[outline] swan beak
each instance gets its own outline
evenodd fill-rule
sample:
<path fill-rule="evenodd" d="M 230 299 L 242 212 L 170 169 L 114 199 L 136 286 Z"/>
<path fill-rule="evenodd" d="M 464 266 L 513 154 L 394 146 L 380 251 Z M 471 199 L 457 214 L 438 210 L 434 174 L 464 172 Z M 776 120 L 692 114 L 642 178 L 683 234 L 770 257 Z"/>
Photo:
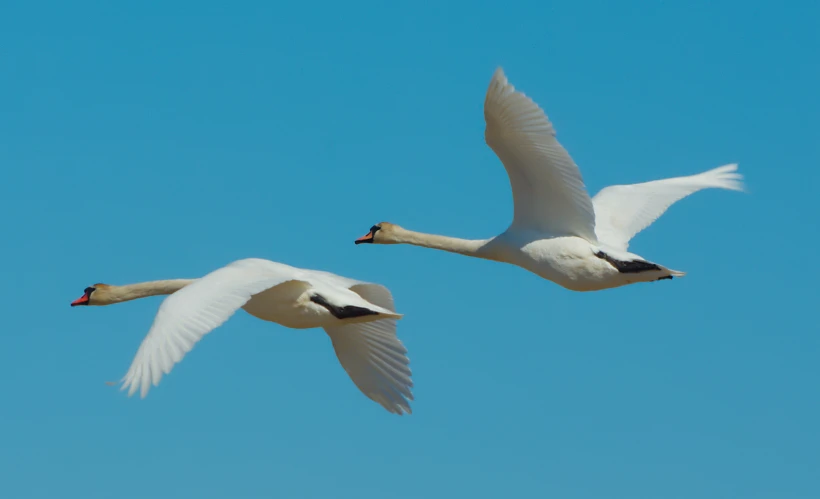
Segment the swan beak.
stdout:
<path fill-rule="evenodd" d="M 85 294 L 81 297 L 75 300 L 71 303 L 71 307 L 77 306 L 80 305 L 87 305 L 90 299 L 89 293 Z"/>
<path fill-rule="evenodd" d="M 374 231 L 372 231 L 367 234 L 355 240 L 354 242 L 356 245 L 364 243 L 373 243 L 374 235 Z"/>

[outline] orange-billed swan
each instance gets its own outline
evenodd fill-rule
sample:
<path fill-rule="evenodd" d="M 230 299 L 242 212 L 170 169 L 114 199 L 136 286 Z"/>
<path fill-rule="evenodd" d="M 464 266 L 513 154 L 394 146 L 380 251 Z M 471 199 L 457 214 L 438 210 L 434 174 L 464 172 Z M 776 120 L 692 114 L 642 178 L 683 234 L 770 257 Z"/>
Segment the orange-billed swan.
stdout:
<path fill-rule="evenodd" d="M 396 313 L 391 292 L 382 285 L 353 280 L 323 271 L 301 269 L 262 259 L 242 259 L 216 270 L 199 279 L 181 279 L 147 282 L 121 286 L 97 284 L 85 289 L 83 296 L 71 303 L 71 307 L 81 305 L 108 305 L 155 295 L 170 295 L 162 303 L 151 327 L 122 382 L 122 390 L 129 388 L 129 397 L 139 388 L 144 398 L 152 384 L 156 386 L 163 375 L 168 373 L 203 336 L 224 323 L 240 308 L 260 319 L 299 329 L 322 327 L 329 335 L 339 361 L 357 387 L 368 397 L 395 414 L 411 413 L 412 384 L 407 351 L 396 335 L 396 321 L 403 316 Z"/>
<path fill-rule="evenodd" d="M 386 222 L 372 226 L 369 232 L 355 243 L 408 244 L 437 249 L 517 265 L 573 291 L 595 291 L 634 283 L 671 279 L 684 273 L 666 268 L 627 251 L 629 240 L 663 214 L 676 201 L 705 188 L 720 188 L 741 191 L 744 186 L 736 164 L 725 165 L 696 175 L 666 179 L 631 185 L 609 186 L 590 199 L 577 166 L 555 137 L 554 129 L 544 112 L 526 95 L 515 90 L 499 67 L 492 78 L 484 104 L 485 140 L 502 162 L 509 176 L 514 202 L 514 218 L 507 231 L 489 240 L 471 240 L 414 232 Z"/>

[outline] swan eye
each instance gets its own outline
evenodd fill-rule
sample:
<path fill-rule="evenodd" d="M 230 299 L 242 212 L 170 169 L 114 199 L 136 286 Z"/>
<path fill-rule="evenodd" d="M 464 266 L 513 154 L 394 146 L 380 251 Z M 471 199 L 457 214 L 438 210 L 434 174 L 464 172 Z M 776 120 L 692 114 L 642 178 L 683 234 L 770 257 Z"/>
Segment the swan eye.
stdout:
<path fill-rule="evenodd" d="M 371 233 L 375 233 L 377 231 L 381 229 L 381 227 L 377 225 L 375 225 L 370 228 Z"/>
<path fill-rule="evenodd" d="M 85 294 L 90 295 L 91 292 L 95 291 L 96 288 L 92 287 L 86 287 L 84 291 Z"/>

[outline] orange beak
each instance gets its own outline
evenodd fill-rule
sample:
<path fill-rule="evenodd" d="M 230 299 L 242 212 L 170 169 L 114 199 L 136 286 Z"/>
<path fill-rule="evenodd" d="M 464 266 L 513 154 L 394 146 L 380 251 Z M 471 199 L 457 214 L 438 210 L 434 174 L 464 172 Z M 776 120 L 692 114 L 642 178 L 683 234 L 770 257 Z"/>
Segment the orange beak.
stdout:
<path fill-rule="evenodd" d="M 90 299 L 90 293 L 86 293 L 81 297 L 73 301 L 71 304 L 72 307 L 79 305 L 82 305 L 88 303 Z"/>
<path fill-rule="evenodd" d="M 374 232 L 372 231 L 367 234 L 355 240 L 354 243 L 358 245 L 359 244 L 363 243 L 372 242 L 374 237 Z"/>

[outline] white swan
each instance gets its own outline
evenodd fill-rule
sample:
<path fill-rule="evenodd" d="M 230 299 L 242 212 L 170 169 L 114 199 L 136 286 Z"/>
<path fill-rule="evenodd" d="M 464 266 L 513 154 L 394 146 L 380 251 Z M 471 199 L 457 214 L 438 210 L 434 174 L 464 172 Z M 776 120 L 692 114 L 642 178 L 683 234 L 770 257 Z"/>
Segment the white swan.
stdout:
<path fill-rule="evenodd" d="M 151 328 L 141 345 L 127 373 L 121 381 L 131 397 L 139 387 L 144 398 L 151 385 L 157 386 L 163 374 L 167 374 L 202 337 L 225 322 L 240 308 L 260 319 L 299 329 L 322 327 L 329 335 L 340 363 L 357 387 L 368 397 L 394 414 L 411 413 L 412 384 L 407 351 L 396 335 L 396 320 L 403 316 L 396 313 L 390 291 L 381 285 L 358 281 L 321 271 L 301 269 L 262 259 L 242 259 L 216 270 L 199 279 L 181 279 L 147 282 L 122 286 L 99 284 L 86 288 L 82 297 L 70 305 L 107 305 L 155 295 L 171 295 L 162 302 Z"/>
<path fill-rule="evenodd" d="M 629 240 L 663 214 L 671 204 L 706 187 L 743 191 L 741 174 L 736 173 L 737 164 L 726 165 L 700 174 L 636 184 L 607 187 L 590 199 L 577 166 L 555 137 L 554 129 L 544 112 L 532 100 L 509 84 L 502 70 L 498 67 L 491 81 L 484 104 L 485 140 L 505 166 L 510 180 L 514 201 L 514 218 L 507 230 L 495 238 L 484 240 L 467 240 L 410 231 L 386 222 L 372 226 L 368 234 L 358 239 L 355 243 L 398 244 L 404 243 L 514 264 L 571 290 L 592 291 L 681 276 L 685 273 L 666 268 L 627 251 Z"/>

